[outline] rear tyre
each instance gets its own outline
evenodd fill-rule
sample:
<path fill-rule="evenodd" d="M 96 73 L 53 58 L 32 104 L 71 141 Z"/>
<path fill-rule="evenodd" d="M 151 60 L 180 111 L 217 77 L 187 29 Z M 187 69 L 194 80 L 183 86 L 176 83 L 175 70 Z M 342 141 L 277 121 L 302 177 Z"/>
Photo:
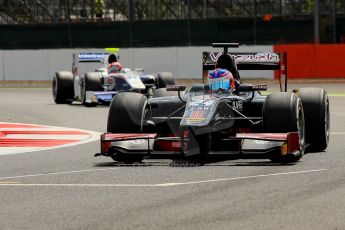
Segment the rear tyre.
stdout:
<path fill-rule="evenodd" d="M 96 106 L 97 104 L 98 103 L 90 102 L 86 102 L 86 91 L 103 91 L 101 80 L 100 73 L 94 72 L 89 72 L 85 74 L 82 79 L 81 90 L 81 102 L 86 106 Z"/>
<path fill-rule="evenodd" d="M 330 122 L 329 101 L 327 93 L 324 89 L 316 88 L 302 88 L 298 89 L 296 93 L 301 100 L 303 105 L 304 113 L 305 117 L 306 135 L 306 143 L 310 144 L 311 150 L 319 152 L 324 150 L 328 147 L 330 132 Z"/>
<path fill-rule="evenodd" d="M 124 92 L 115 96 L 111 102 L 109 110 L 107 128 L 107 132 L 112 133 L 141 133 L 142 131 L 144 118 L 146 110 L 147 99 L 144 95 L 137 93 L 128 92 Z M 127 163 L 142 162 L 143 156 L 119 154 L 120 153 L 116 153 L 111 156 L 113 160 Z"/>
<path fill-rule="evenodd" d="M 298 132 L 299 134 L 300 155 L 297 157 L 289 157 L 281 155 L 280 150 L 276 152 L 269 153 L 268 158 L 273 162 L 278 162 L 282 163 L 289 162 L 295 162 L 299 160 L 304 154 L 305 150 L 305 125 L 303 108 L 301 100 L 293 93 L 277 93 L 268 95 L 263 108 L 263 128 L 265 132 L 276 133 Z"/>
<path fill-rule="evenodd" d="M 175 85 L 175 80 L 171 72 L 160 72 L 157 74 L 157 78 L 156 87 L 159 88 L 166 88 L 167 85 Z"/>
<path fill-rule="evenodd" d="M 72 103 L 74 95 L 74 78 L 72 73 L 67 71 L 62 71 L 60 72 L 56 72 L 53 78 L 52 87 L 52 91 L 54 102 L 57 104 L 68 104 Z"/>

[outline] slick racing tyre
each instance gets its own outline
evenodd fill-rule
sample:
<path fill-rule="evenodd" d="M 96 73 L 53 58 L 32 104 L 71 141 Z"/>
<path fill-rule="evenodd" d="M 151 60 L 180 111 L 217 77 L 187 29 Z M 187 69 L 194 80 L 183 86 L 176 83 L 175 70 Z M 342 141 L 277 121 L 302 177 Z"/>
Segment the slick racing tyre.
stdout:
<path fill-rule="evenodd" d="M 273 162 L 278 162 L 282 163 L 289 162 L 295 162 L 299 160 L 304 154 L 305 148 L 305 124 L 303 108 L 301 100 L 293 93 L 282 93 L 274 93 L 267 96 L 265 103 L 263 107 L 263 124 L 264 132 L 273 133 L 299 132 L 299 137 L 300 153 L 298 157 L 294 157 L 282 156 L 280 152 L 272 152 L 268 154 L 269 159 Z"/>
<path fill-rule="evenodd" d="M 328 147 L 330 132 L 330 120 L 329 101 L 327 93 L 324 89 L 318 88 L 301 88 L 296 91 L 297 96 L 301 99 L 303 106 L 305 119 L 306 139 L 306 143 L 310 145 L 310 150 L 319 152 L 324 150 Z"/>
<path fill-rule="evenodd" d="M 167 85 L 175 85 L 175 80 L 171 72 L 160 72 L 157 74 L 156 81 L 156 88 L 166 88 Z"/>
<path fill-rule="evenodd" d="M 53 78 L 52 87 L 53 98 L 56 104 L 68 104 L 72 103 L 74 96 L 74 82 L 73 74 L 70 72 L 66 71 L 62 71 L 60 72 L 56 72 Z"/>
<path fill-rule="evenodd" d="M 143 95 L 138 93 L 128 92 L 124 92 L 115 96 L 112 101 L 110 105 L 108 117 L 107 128 L 107 132 L 112 133 L 141 133 L 143 125 L 147 102 L 147 98 Z M 115 153 L 111 156 L 113 160 L 127 163 L 141 162 L 144 156 L 128 155 Z"/>
<path fill-rule="evenodd" d="M 88 72 L 83 76 L 81 86 L 81 102 L 86 106 L 95 106 L 96 104 L 97 103 L 87 101 L 86 95 L 86 91 L 103 91 L 101 80 L 100 73 L 94 72 Z"/>

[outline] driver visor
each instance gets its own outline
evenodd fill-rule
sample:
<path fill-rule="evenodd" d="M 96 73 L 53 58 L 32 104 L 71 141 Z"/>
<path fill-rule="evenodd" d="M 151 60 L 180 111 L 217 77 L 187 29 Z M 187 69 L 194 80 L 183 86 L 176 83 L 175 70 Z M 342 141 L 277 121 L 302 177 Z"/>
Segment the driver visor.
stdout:
<path fill-rule="evenodd" d="M 230 79 L 226 78 L 221 79 L 219 78 L 217 79 L 211 79 L 209 80 L 209 84 L 210 88 L 212 91 L 220 89 L 229 90 L 230 88 Z"/>

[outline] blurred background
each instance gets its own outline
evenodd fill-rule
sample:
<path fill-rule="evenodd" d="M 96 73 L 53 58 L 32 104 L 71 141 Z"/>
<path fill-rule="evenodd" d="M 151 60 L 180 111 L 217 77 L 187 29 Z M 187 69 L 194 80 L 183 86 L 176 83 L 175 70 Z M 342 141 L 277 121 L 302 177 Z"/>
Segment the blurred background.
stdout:
<path fill-rule="evenodd" d="M 0 0 L 0 49 L 32 49 L 55 48 L 96 47 L 116 46 L 121 47 L 193 46 L 207 46 L 212 42 L 239 41 L 243 44 L 253 45 L 257 44 L 268 45 L 292 43 L 345 43 L 345 0 L 181 0 L 19 0 Z"/>
<path fill-rule="evenodd" d="M 71 70 L 72 62 L 72 53 L 83 52 L 104 52 L 104 47 L 120 47 L 120 60 L 124 66 L 134 69 L 141 68 L 147 73 L 166 71 L 172 72 L 176 79 L 202 79 L 201 67 L 203 51 L 221 51 L 211 47 L 212 42 L 239 42 L 241 45 L 237 52 L 288 52 L 288 79 L 325 78 L 345 78 L 345 0 L 0 0 L 0 85 L 10 81 L 50 81 L 55 71 Z M 273 79 L 278 77 L 272 71 L 244 71 L 241 77 Z"/>

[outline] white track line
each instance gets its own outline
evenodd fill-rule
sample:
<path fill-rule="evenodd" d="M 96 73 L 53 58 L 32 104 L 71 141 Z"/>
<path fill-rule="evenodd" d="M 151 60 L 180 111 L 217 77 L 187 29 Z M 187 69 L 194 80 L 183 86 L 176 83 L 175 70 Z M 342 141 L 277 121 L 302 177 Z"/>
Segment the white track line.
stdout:
<path fill-rule="evenodd" d="M 200 184 L 218 182 L 237 180 L 248 179 L 267 177 L 287 175 L 308 173 L 325 171 L 329 169 L 316 169 L 314 170 L 296 171 L 292 172 L 288 172 L 269 174 L 265 174 L 249 176 L 236 177 L 228 178 L 224 178 L 208 180 L 197 181 L 183 182 L 170 183 L 150 184 L 12 184 L 14 183 L 2 184 L 0 182 L 0 186 L 12 186 L 35 187 L 169 187 L 183 185 L 187 185 Z M 8 177 L 4 178 L 0 178 L 1 179 L 5 179 L 20 178 L 18 177 Z M 23 176 L 21 177 L 35 176 L 33 175 L 29 175 L 27 176 Z M 83 170 L 86 171 L 97 171 L 95 170 Z M 41 174 L 44 175 L 53 175 L 51 174 Z M 84 172 L 82 171 L 73 171 L 76 172 Z M 67 173 L 73 173 L 71 172 L 64 172 Z M 57 174 L 62 174 L 61 172 Z M 34 175 L 37 176 L 38 174 Z"/>
<path fill-rule="evenodd" d="M 345 115 L 344 113 L 338 112 L 331 112 L 331 115 L 341 116 L 344 117 Z"/>
<path fill-rule="evenodd" d="M 175 183 L 167 183 L 159 184 L 159 186 L 169 186 L 184 185 L 197 184 L 215 182 L 227 181 L 236 180 L 247 179 L 265 177 L 275 176 L 288 175 L 305 173 L 318 172 L 328 170 L 326 169 L 317 169 L 315 170 L 298 171 L 292 172 L 279 173 L 269 174 L 265 174 L 250 176 L 237 177 L 229 178 L 223 178 L 210 180 L 198 181 L 187 182 Z"/>
<path fill-rule="evenodd" d="M 46 173 L 36 174 L 32 174 L 16 176 L 5 177 L 1 177 L 0 180 L 9 179 L 23 178 L 32 177 L 46 176 L 55 175 L 69 174 L 76 173 L 90 172 L 99 171 L 114 170 L 119 168 L 107 168 L 105 169 L 97 169 L 79 170 L 72 171 L 58 172 Z"/>

